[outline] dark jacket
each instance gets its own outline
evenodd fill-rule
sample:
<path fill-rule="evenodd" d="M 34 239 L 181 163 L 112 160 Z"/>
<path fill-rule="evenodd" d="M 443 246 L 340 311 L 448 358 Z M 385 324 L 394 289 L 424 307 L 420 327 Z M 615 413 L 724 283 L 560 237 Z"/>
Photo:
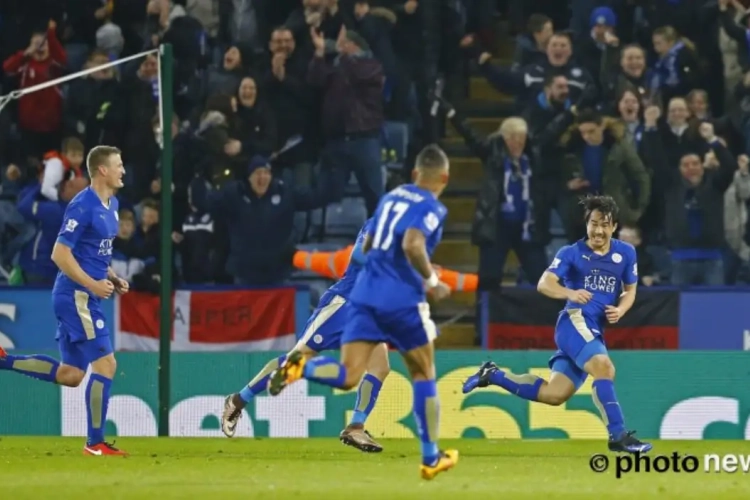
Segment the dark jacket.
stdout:
<path fill-rule="evenodd" d="M 315 209 L 326 205 L 329 200 L 331 170 L 325 170 L 323 174 L 330 178 L 320 184 L 317 190 L 293 190 L 281 180 L 274 179 L 266 193 L 261 198 L 255 194 L 246 180 L 231 181 L 218 191 L 212 191 L 203 179 L 196 179 L 191 186 L 194 206 L 201 212 L 209 212 L 217 219 L 227 224 L 230 242 L 226 270 L 230 275 L 241 278 L 244 282 L 260 285 L 267 285 L 281 282 L 287 277 L 291 267 L 291 260 L 284 257 L 294 250 L 293 231 L 295 212 Z"/>
<path fill-rule="evenodd" d="M 720 18 L 721 26 L 729 37 L 736 41 L 737 45 L 737 61 L 744 73 L 750 69 L 750 55 L 749 44 L 747 34 L 747 28 L 739 25 L 735 20 L 735 10 L 728 9 L 724 12 L 720 13 Z"/>
<path fill-rule="evenodd" d="M 455 114 L 451 121 L 456 129 L 461 135 L 470 149 L 483 163 L 483 180 L 477 198 L 475 213 L 471 231 L 472 244 L 479 246 L 490 245 L 494 243 L 499 236 L 497 231 L 500 227 L 500 208 L 505 201 L 505 196 L 502 187 L 504 180 L 507 153 L 504 139 L 498 134 L 482 137 L 469 127 L 466 121 Z M 532 159 L 528 158 L 532 173 L 530 191 L 532 219 L 537 220 L 538 216 L 533 210 L 539 205 L 532 202 L 537 196 L 537 184 L 534 179 Z M 532 224 L 532 238 L 538 242 L 540 238 Z"/>
<path fill-rule="evenodd" d="M 658 91 L 651 88 L 651 72 L 646 68 L 640 77 L 636 77 L 623 72 L 620 62 L 621 58 L 621 47 L 606 46 L 606 50 L 600 52 L 601 60 L 599 66 L 600 72 L 594 75 L 598 78 L 601 91 L 601 95 L 603 103 L 610 103 L 615 109 L 617 104 L 615 101 L 625 89 L 630 89 L 635 91 L 640 99 L 642 110 L 652 104 L 661 107 L 661 97 Z"/>
<path fill-rule="evenodd" d="M 547 56 L 545 52 L 539 49 L 532 35 L 528 34 L 522 34 L 517 37 L 516 41 L 516 45 L 513 58 L 513 69 L 517 70 L 530 65 L 538 65 L 545 64 L 547 60 Z"/>
<path fill-rule="evenodd" d="M 537 180 L 558 180 L 553 189 L 558 189 L 561 176 L 560 164 L 562 156 L 559 141 L 562 136 L 573 123 L 575 118 L 571 110 L 572 106 L 570 100 L 561 105 L 551 105 L 544 93 L 540 92 L 535 100 L 531 102 L 522 115 L 526 121 L 529 129 L 528 140 L 534 155 L 536 157 L 534 175 Z"/>
<path fill-rule="evenodd" d="M 587 70 L 582 66 L 571 60 L 568 64 L 559 67 L 553 66 L 546 60 L 540 64 L 532 64 L 516 70 L 495 66 L 487 62 L 480 66 L 480 70 L 487 80 L 500 92 L 517 96 L 521 109 L 530 104 L 543 89 L 545 77 L 549 74 L 557 74 L 566 76 L 570 89 L 570 101 L 578 107 L 594 106 L 599 91 L 596 84 Z"/>
<path fill-rule="evenodd" d="M 603 146 L 606 151 L 602 174 L 602 193 L 612 197 L 619 207 L 621 224 L 635 225 L 646 209 L 650 198 L 651 188 L 651 179 L 635 148 L 626 140 L 624 126 L 618 120 L 605 118 L 605 134 Z M 565 135 L 562 140 L 568 151 L 563 160 L 563 179 L 565 183 L 574 178 L 583 176 L 583 166 L 582 157 L 585 144 L 577 128 L 572 128 L 570 133 Z"/>
<path fill-rule="evenodd" d="M 665 193 L 666 229 L 666 242 L 669 249 L 720 249 L 724 247 L 726 239 L 724 229 L 724 198 L 725 192 L 733 181 L 737 165 L 731 153 L 718 142 L 709 146 L 716 156 L 720 166 L 715 169 L 706 169 L 701 183 L 696 186 L 690 185 L 681 175 L 679 169 L 672 166 L 671 173 L 673 181 Z M 691 238 L 689 223 L 685 208 L 686 200 L 692 189 L 702 214 L 701 237 L 697 239 Z"/>
<path fill-rule="evenodd" d="M 324 58 L 314 57 L 310 63 L 308 75 L 308 83 L 325 88 L 322 113 L 322 129 L 327 139 L 339 139 L 351 134 L 379 133 L 384 121 L 383 106 L 383 92 L 384 76 L 382 66 L 377 60 L 370 56 L 355 57 L 351 56 L 339 56 L 334 63 L 327 63 Z"/>
<path fill-rule="evenodd" d="M 19 195 L 17 208 L 24 218 L 37 224 L 38 231 L 35 237 L 22 248 L 19 257 L 19 265 L 25 273 L 29 273 L 46 278 L 49 282 L 53 282 L 58 271 L 57 267 L 51 260 L 52 251 L 62 224 L 67 203 L 59 201 L 40 200 L 41 185 L 36 184 L 26 187 Z"/>

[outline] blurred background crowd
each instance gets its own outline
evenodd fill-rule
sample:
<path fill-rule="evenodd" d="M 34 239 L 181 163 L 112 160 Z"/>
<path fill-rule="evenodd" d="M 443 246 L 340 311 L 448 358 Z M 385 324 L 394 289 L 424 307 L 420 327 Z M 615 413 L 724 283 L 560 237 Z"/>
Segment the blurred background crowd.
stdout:
<path fill-rule="evenodd" d="M 750 254 L 748 222 L 750 131 L 750 12 L 737 0 L 84 0 L 6 0 L 0 4 L 1 96 L 172 43 L 174 51 L 173 119 L 174 173 L 172 221 L 160 219 L 160 152 L 158 58 L 152 55 L 93 71 L 11 101 L 0 113 L 0 270 L 10 284 L 51 284 L 56 271 L 49 259 L 66 203 L 86 185 L 84 158 L 97 143 L 120 147 L 127 172 L 125 187 L 120 193 L 120 231 L 114 245 L 116 269 L 143 291 L 159 287 L 159 225 L 171 224 L 177 283 L 271 285 L 311 277 L 293 270 L 292 256 L 297 249 L 333 250 L 349 244 L 388 186 L 407 180 L 417 152 L 425 143 L 440 142 L 451 157 L 453 182 L 445 201 L 451 215 L 435 262 L 479 275 L 479 287 L 490 291 L 504 283 L 537 282 L 553 251 L 585 234 L 578 198 L 590 192 L 612 195 L 621 206 L 619 236 L 637 246 L 642 284 L 719 285 L 747 282 Z"/>

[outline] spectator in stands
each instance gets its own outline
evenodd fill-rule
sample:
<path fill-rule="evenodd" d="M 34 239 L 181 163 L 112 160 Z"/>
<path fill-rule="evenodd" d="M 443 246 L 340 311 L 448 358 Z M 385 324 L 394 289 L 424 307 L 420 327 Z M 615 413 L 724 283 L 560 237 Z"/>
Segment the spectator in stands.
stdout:
<path fill-rule="evenodd" d="M 184 282 L 190 284 L 208 283 L 214 281 L 214 273 L 216 254 L 215 234 L 214 221 L 211 213 L 199 211 L 192 202 L 192 189 L 188 189 L 188 197 L 190 212 L 184 219 L 180 231 L 173 233 L 173 241 L 177 244 L 182 257 L 182 267 L 181 272 Z"/>
<path fill-rule="evenodd" d="M 741 268 L 750 262 L 750 246 L 744 241 L 743 237 L 748 220 L 748 202 L 750 198 L 750 176 L 749 171 L 750 159 L 744 154 L 738 157 L 738 169 L 734 176 L 734 180 L 725 193 L 724 204 L 724 214 L 725 234 L 728 247 L 725 258 L 725 285 L 735 285 Z"/>
<path fill-rule="evenodd" d="M 528 131 L 528 126 L 524 119 L 516 117 L 505 119 L 497 133 L 482 138 L 458 115 L 452 105 L 444 99 L 438 98 L 454 126 L 471 150 L 485 165 L 485 173 L 478 197 L 472 229 L 472 243 L 480 249 L 479 278 L 479 290 L 495 290 L 502 284 L 504 266 L 511 250 L 516 253 L 527 280 L 531 283 L 536 283 L 546 267 L 544 244 L 536 233 L 534 225 L 537 203 L 537 189 L 532 180 L 533 163 L 525 153 Z"/>
<path fill-rule="evenodd" d="M 16 202 L 20 193 L 24 190 L 24 183 L 29 183 L 21 169 L 16 164 L 11 164 L 5 169 L 0 189 L 0 239 L 2 251 L 0 265 L 4 268 L 12 267 L 21 249 L 37 235 L 37 225 L 27 220 L 19 211 L 16 206 Z"/>
<path fill-rule="evenodd" d="M 711 113 L 709 107 L 708 95 L 706 91 L 701 89 L 694 89 L 686 97 L 686 101 L 688 106 L 690 115 L 696 120 L 703 121 L 711 118 Z"/>
<path fill-rule="evenodd" d="M 63 182 L 78 177 L 84 177 L 81 168 L 84 158 L 84 145 L 77 137 L 63 139 L 61 151 L 54 150 L 47 152 L 44 157 L 41 191 L 41 195 L 51 201 L 57 201 L 60 188 Z"/>
<path fill-rule="evenodd" d="M 725 283 L 722 255 L 725 244 L 724 214 L 725 192 L 732 183 L 737 169 L 736 161 L 715 135 L 713 125 L 709 123 L 702 123 L 698 131 L 710 150 L 710 154 L 703 155 L 704 149 L 685 153 L 680 161 L 678 171 L 671 170 L 671 165 L 662 166 L 673 172 L 673 181 L 665 194 L 666 222 L 666 242 L 671 251 L 672 269 L 671 283 L 678 286 L 693 285 L 721 285 Z"/>
<path fill-rule="evenodd" d="M 618 238 L 634 246 L 636 251 L 638 270 L 639 284 L 645 286 L 651 286 L 655 284 L 657 280 L 654 264 L 654 259 L 645 251 L 641 230 L 636 226 L 623 224 L 619 229 L 618 234 Z"/>
<path fill-rule="evenodd" d="M 270 60 L 266 64 L 261 86 L 277 122 L 277 148 L 288 138 L 298 135 L 303 137 L 302 144 L 281 158 L 282 166 L 291 168 L 294 172 L 292 176 L 296 184 L 309 185 L 312 177 L 312 165 L 317 157 L 317 143 L 312 124 L 313 120 L 313 95 L 311 90 L 306 84 L 308 61 L 304 59 L 296 49 L 296 43 L 291 30 L 285 27 L 279 27 L 272 32 L 269 44 Z"/>
<path fill-rule="evenodd" d="M 562 151 L 559 142 L 562 135 L 574 121 L 576 108 L 569 99 L 569 86 L 565 76 L 551 73 L 546 75 L 544 89 L 525 111 L 523 115 L 529 129 L 529 142 L 534 158 L 534 180 L 537 196 L 535 200 L 535 227 L 539 242 L 546 243 L 549 239 L 551 209 L 555 207 L 561 213 L 563 204 L 560 187 L 563 183 L 561 172 Z"/>
<path fill-rule="evenodd" d="M 240 141 L 235 140 L 225 144 L 225 153 L 243 154 L 247 157 L 258 155 L 269 157 L 276 151 L 278 142 L 275 116 L 267 104 L 258 98 L 258 89 L 255 79 L 251 77 L 246 77 L 241 80 L 237 94 L 238 99 L 237 112 L 237 130 Z"/>
<path fill-rule="evenodd" d="M 121 102 L 123 90 L 121 83 L 117 80 L 114 67 L 108 67 L 100 70 L 70 82 L 63 109 L 63 130 L 65 136 L 77 136 L 89 148 L 101 143 L 110 144 L 117 144 L 124 131 L 123 124 L 127 124 L 127 115 L 129 111 Z M 87 70 L 110 62 L 107 54 L 95 49 L 89 56 L 84 67 Z"/>
<path fill-rule="evenodd" d="M 37 182 L 32 183 L 19 195 L 18 209 L 22 216 L 37 225 L 38 231 L 35 238 L 27 243 L 21 251 L 19 262 L 26 284 L 51 285 L 54 281 L 58 271 L 57 267 L 51 260 L 52 251 L 62 224 L 66 206 L 71 199 L 88 185 L 88 181 L 84 178 L 80 177 L 62 183 L 59 199 L 53 201 L 40 199 L 42 185 Z"/>
<path fill-rule="evenodd" d="M 177 18 L 187 15 L 184 6 L 179 2 L 171 0 L 149 0 L 147 4 L 147 13 L 148 17 L 147 24 L 147 28 L 150 40 L 153 46 L 157 46 L 161 37 L 169 28 L 171 23 Z"/>
<path fill-rule="evenodd" d="M 652 76 L 647 68 L 645 52 L 642 47 L 635 45 L 624 46 L 621 51 L 619 39 L 613 36 L 609 36 L 606 41 L 607 47 L 603 54 L 601 66 L 601 73 L 599 77 L 603 91 L 602 99 L 605 103 L 616 98 L 626 86 L 632 86 L 636 91 L 641 104 L 644 108 L 653 104 L 659 106 L 661 101 L 659 94 L 651 86 Z"/>
<path fill-rule="evenodd" d="M 226 51 L 223 58 L 221 67 L 217 68 L 209 68 L 206 72 L 205 80 L 202 85 L 201 98 L 198 104 L 204 105 L 209 97 L 220 94 L 231 95 L 235 94 L 243 78 L 251 73 L 252 52 L 246 47 L 240 44 L 236 44 L 229 47 Z"/>
<path fill-rule="evenodd" d="M 339 9 L 338 0 L 302 0 L 302 6 L 291 13 L 284 25 L 291 29 L 297 42 L 298 48 L 306 58 L 311 57 L 316 50 L 315 37 L 311 35 L 312 28 L 321 35 L 325 41 L 324 54 L 336 54 L 336 42 L 342 29 L 345 26 L 343 12 Z"/>
<path fill-rule="evenodd" d="M 654 67 L 654 79 L 652 83 L 652 88 L 658 88 L 662 95 L 664 102 L 670 102 L 673 97 L 683 97 L 699 86 L 701 75 L 694 44 L 686 38 L 680 37 L 675 29 L 669 25 L 655 29 L 653 35 L 653 48 L 659 58 Z"/>
<path fill-rule="evenodd" d="M 668 101 L 668 112 L 666 122 L 661 125 L 662 139 L 668 161 L 667 165 L 678 165 L 682 157 L 689 151 L 698 151 L 705 148 L 705 141 L 702 140 L 698 132 L 698 122 L 690 120 L 690 113 L 685 99 L 681 97 L 677 97 Z"/>
<path fill-rule="evenodd" d="M 136 235 L 136 221 L 133 212 L 121 209 L 119 212 L 119 222 L 118 233 L 113 242 L 113 254 L 111 266 L 118 276 L 129 281 L 137 274 L 141 273 L 145 268 L 145 263 L 141 258 L 140 243 Z"/>
<path fill-rule="evenodd" d="M 159 203 L 152 199 L 146 199 L 142 203 L 140 222 L 136 230 L 134 238 L 136 244 L 134 248 L 135 252 L 134 257 L 142 261 L 144 265 L 143 270 L 133 275 L 132 280 L 134 290 L 146 291 L 154 293 L 158 291 L 160 276 L 160 259 L 162 258 L 160 240 L 160 212 Z"/>
<path fill-rule="evenodd" d="M 21 154 L 16 156 L 17 161 L 31 155 L 39 158 L 43 152 L 57 148 L 61 139 L 60 134 L 62 119 L 62 100 L 61 89 L 55 85 L 21 97 L 18 105 L 19 127 L 22 135 Z M 22 89 L 45 83 L 61 76 L 67 61 L 65 52 L 56 35 L 56 22 L 49 21 L 46 31 L 35 30 L 31 37 L 29 46 L 24 50 L 19 51 L 4 61 L 3 70 L 9 76 L 17 76 Z"/>
<path fill-rule="evenodd" d="M 570 228 L 569 233 L 582 235 L 584 230 L 577 197 L 588 193 L 609 195 L 616 201 L 620 210 L 620 224 L 636 225 L 646 209 L 650 197 L 651 179 L 635 149 L 625 138 L 624 126 L 616 120 L 602 117 L 597 111 L 585 110 L 577 114 L 576 123 L 572 130 L 562 138 L 562 142 L 568 148 L 563 163 L 563 176 L 571 195 L 571 206 L 567 213 L 567 223 Z"/>
<path fill-rule="evenodd" d="M 618 114 L 620 121 L 625 127 L 625 139 L 638 153 L 651 178 L 651 195 L 646 211 L 640 221 L 640 229 L 649 236 L 658 236 L 663 228 L 663 221 L 664 191 L 671 181 L 671 177 L 664 177 L 661 165 L 669 163 L 658 127 L 658 121 L 661 115 L 660 109 L 656 106 L 648 106 L 644 112 L 641 111 L 641 101 L 638 97 L 637 91 L 631 87 L 626 87 L 617 101 Z"/>
<path fill-rule="evenodd" d="M 602 73 L 602 63 L 603 57 L 609 45 L 613 44 L 616 38 L 615 29 L 617 25 L 617 17 L 611 8 L 607 7 L 598 7 L 591 12 L 590 19 L 590 34 L 582 36 L 575 51 L 576 58 L 588 71 L 591 76 L 598 82 Z"/>
<path fill-rule="evenodd" d="M 322 127 L 325 137 L 324 161 L 335 167 L 342 176 L 338 184 L 336 198 L 340 196 L 351 172 L 356 176 L 369 214 L 374 212 L 384 188 L 381 166 L 381 153 L 380 132 L 384 122 L 382 93 L 384 80 L 382 65 L 374 59 L 368 45 L 359 34 L 342 29 L 337 42 L 337 61 L 334 65 L 325 61 L 325 40 L 320 32 L 311 29 L 315 52 L 308 71 L 308 82 L 324 89 L 322 117 Z"/>
<path fill-rule="evenodd" d="M 354 13 L 355 17 L 354 28 L 365 40 L 372 49 L 373 55 L 382 65 L 386 81 L 386 94 L 395 85 L 398 70 L 396 57 L 391 40 L 391 29 L 398 19 L 394 13 L 384 8 L 376 8 L 370 9 L 370 0 L 356 0 L 354 7 Z"/>
<path fill-rule="evenodd" d="M 554 32 L 552 20 L 548 16 L 541 14 L 532 14 L 527 23 L 527 33 L 518 36 L 513 59 L 513 69 L 520 69 L 532 64 L 544 64 L 547 59 L 546 49 L 548 43 Z"/>
<path fill-rule="evenodd" d="M 191 185 L 192 202 L 199 212 L 210 212 L 215 219 L 228 223 L 230 244 L 225 270 L 236 279 L 234 283 L 255 286 L 280 284 L 289 276 L 294 248 L 293 234 L 294 212 L 300 210 L 312 210 L 324 206 L 329 202 L 332 180 L 337 174 L 326 167 L 323 173 L 325 179 L 315 191 L 307 189 L 290 189 L 281 181 L 273 178 L 268 159 L 256 156 L 250 161 L 247 180 L 230 181 L 219 191 L 210 190 L 203 179 L 196 179 Z"/>
<path fill-rule="evenodd" d="M 552 73 L 565 75 L 571 89 L 570 98 L 573 103 L 582 108 L 595 104 L 598 92 L 597 86 L 588 71 L 572 58 L 573 52 L 572 41 L 570 35 L 566 33 L 558 32 L 551 37 L 546 48 L 547 60 L 542 64 L 530 64 L 516 71 L 506 68 L 496 67 L 489 63 L 492 57 L 489 52 L 482 53 L 479 57 L 480 68 L 483 74 L 492 85 L 496 87 L 498 91 L 518 96 L 522 108 L 527 105 L 538 96 L 543 87 L 546 75 Z"/>
<path fill-rule="evenodd" d="M 205 172 L 210 180 L 218 186 L 234 179 L 241 178 L 241 174 L 247 164 L 249 156 L 242 151 L 242 143 L 238 138 L 240 134 L 238 126 L 237 110 L 238 106 L 236 97 L 228 95 L 214 95 L 208 101 L 198 131 L 198 137 L 204 141 L 210 157 L 206 165 L 210 172 Z"/>
<path fill-rule="evenodd" d="M 136 203 L 148 195 L 155 168 L 152 159 L 150 148 L 145 147 L 153 142 L 153 135 L 151 125 L 152 117 L 156 115 L 159 94 L 158 83 L 158 62 L 154 55 L 145 56 L 135 72 L 127 72 L 123 75 L 122 82 L 123 95 L 117 100 L 126 106 L 128 119 L 124 131 L 124 136 L 117 141 L 115 145 L 122 145 L 123 152 L 122 156 L 126 162 L 126 178 L 123 193 L 131 202 Z"/>
<path fill-rule="evenodd" d="M 730 0 L 718 0 L 718 5 L 720 13 L 720 18 L 721 26 L 725 32 L 729 37 L 737 42 L 737 55 L 736 59 L 743 71 L 750 71 L 750 45 L 748 44 L 747 31 L 750 27 L 750 15 L 747 13 L 743 14 L 738 24 L 735 20 L 737 11 L 731 4 Z"/>

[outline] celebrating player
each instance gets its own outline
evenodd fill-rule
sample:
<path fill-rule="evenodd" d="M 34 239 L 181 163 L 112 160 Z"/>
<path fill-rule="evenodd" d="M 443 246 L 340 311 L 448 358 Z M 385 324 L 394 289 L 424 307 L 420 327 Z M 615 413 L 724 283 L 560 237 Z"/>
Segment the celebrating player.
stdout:
<path fill-rule="evenodd" d="M 109 298 L 113 292 L 124 293 L 128 292 L 128 283 L 115 275 L 109 266 L 112 258 L 112 243 L 118 232 L 118 201 L 113 195 L 123 184 L 124 169 L 119 149 L 107 146 L 96 146 L 90 152 L 86 161 L 92 184 L 73 198 L 66 209 L 62 226 L 52 253 L 52 259 L 60 270 L 57 276 L 52 293 L 53 308 L 58 322 L 56 335 L 62 362 L 45 355 L 18 356 L 0 352 L 0 370 L 10 370 L 37 379 L 70 387 L 79 387 L 89 366 L 92 370 L 85 392 L 88 432 L 84 455 L 128 455 L 103 440 L 110 389 L 116 366 L 110 334 L 100 304 L 101 300 Z"/>
<path fill-rule="evenodd" d="M 436 328 L 429 315 L 429 306 L 425 299 L 425 287 L 436 300 L 449 295 L 449 288 L 438 279 L 430 263 L 430 256 L 441 238 L 446 209 L 437 199 L 447 185 L 449 169 L 448 159 L 439 147 L 432 145 L 425 148 L 417 157 L 413 184 L 401 186 L 382 197 L 373 219 L 373 234 L 366 237 L 363 249 L 368 257 L 350 296 L 351 308 L 342 338 L 342 363 L 323 356 L 308 359 L 298 352 L 292 353 L 281 367 L 272 374 L 268 391 L 274 396 L 294 381 L 304 378 L 332 387 L 344 389 L 352 388 L 359 382 L 374 351 L 383 342 L 390 342 L 402 353 L 413 380 L 415 417 L 422 448 L 421 476 L 425 479 L 432 479 L 439 473 L 452 468 L 458 461 L 457 450 L 440 451 L 437 445 L 439 408 L 436 388 L 433 341 L 437 335 Z"/>
<path fill-rule="evenodd" d="M 559 316 L 555 332 L 555 341 L 559 349 L 550 360 L 551 376 L 549 382 L 531 374 L 517 375 L 499 368 L 491 362 L 487 362 L 463 384 L 463 392 L 467 393 L 478 387 L 497 385 L 522 398 L 551 405 L 562 405 L 579 389 L 589 374 L 594 378 L 592 396 L 610 435 L 608 446 L 611 451 L 636 453 L 649 451 L 653 445 L 636 440 L 633 432 L 626 431 L 623 414 L 615 393 L 613 380 L 615 371 L 603 339 L 605 320 L 614 325 L 634 304 L 638 279 L 635 249 L 629 244 L 611 237 L 617 226 L 618 208 L 612 198 L 604 196 L 589 196 L 583 200 L 588 238 L 561 249 L 539 281 L 538 290 L 546 296 L 568 301 Z"/>
<path fill-rule="evenodd" d="M 306 358 L 312 358 L 322 351 L 339 349 L 341 337 L 346 323 L 350 306 L 348 299 L 365 258 L 361 248 L 370 230 L 372 218 L 365 223 L 357 238 L 347 267 L 340 281 L 334 284 L 321 298 L 318 306 L 309 319 L 301 339 L 292 351 L 300 354 Z M 340 438 L 343 443 L 366 452 L 379 452 L 383 449 L 364 428 L 366 420 L 375 405 L 380 390 L 389 370 L 387 345 L 383 343 L 374 348 L 367 364 L 367 373 L 359 384 L 355 408 L 351 422 L 340 434 Z M 222 420 L 222 429 L 227 437 L 233 437 L 243 409 L 254 396 L 266 390 L 270 376 L 287 359 L 288 355 L 271 360 L 241 391 L 226 398 Z"/>

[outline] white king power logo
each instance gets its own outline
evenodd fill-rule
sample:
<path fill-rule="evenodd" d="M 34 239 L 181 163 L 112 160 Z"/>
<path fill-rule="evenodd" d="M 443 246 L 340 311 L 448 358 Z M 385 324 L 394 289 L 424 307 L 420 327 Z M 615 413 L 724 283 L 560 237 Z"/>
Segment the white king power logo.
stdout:
<path fill-rule="evenodd" d="M 99 248 L 98 255 L 103 256 L 111 256 L 113 251 L 113 244 L 114 238 L 105 239 L 101 240 Z"/>

